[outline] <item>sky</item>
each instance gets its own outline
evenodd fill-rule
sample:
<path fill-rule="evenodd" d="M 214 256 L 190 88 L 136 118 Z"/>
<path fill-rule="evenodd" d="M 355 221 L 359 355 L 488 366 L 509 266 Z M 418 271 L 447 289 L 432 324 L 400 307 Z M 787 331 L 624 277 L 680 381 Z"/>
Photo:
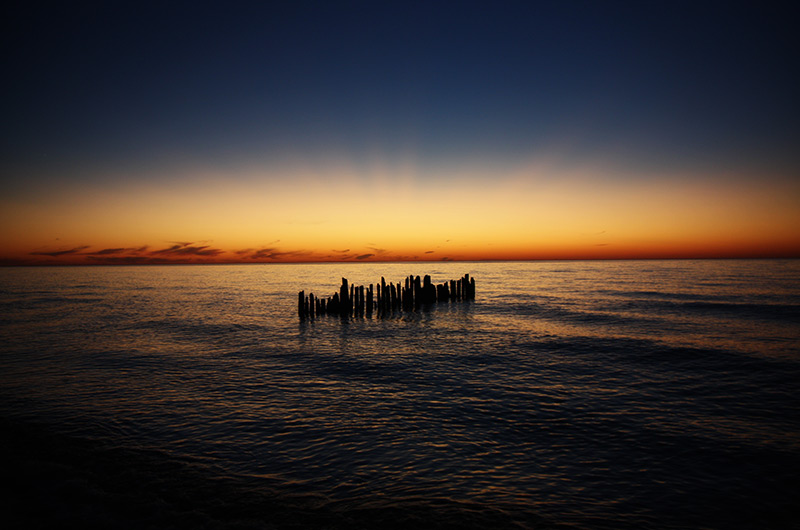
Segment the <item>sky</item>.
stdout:
<path fill-rule="evenodd" d="M 791 12 L 763 2 L 563 2 L 118 2 L 18 2 L 3 6 L 0 171 L 0 265 L 439 260 L 800 257 L 800 130 L 798 36 Z"/>

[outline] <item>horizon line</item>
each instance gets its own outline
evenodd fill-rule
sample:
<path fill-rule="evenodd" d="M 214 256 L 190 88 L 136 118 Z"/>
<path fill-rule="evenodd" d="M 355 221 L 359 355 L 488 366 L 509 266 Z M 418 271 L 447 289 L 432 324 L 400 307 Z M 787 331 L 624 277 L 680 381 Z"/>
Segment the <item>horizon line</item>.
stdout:
<path fill-rule="evenodd" d="M 579 258 L 557 258 L 461 259 L 433 260 L 324 260 L 289 261 L 181 261 L 177 260 L 158 262 L 103 263 L 93 262 L 70 263 L 66 262 L 12 263 L 7 260 L 0 261 L 0 268 L 25 267 L 113 267 L 136 266 L 214 265 L 294 265 L 337 264 L 376 264 L 409 263 L 483 263 L 524 262 L 566 262 L 589 261 L 695 261 L 702 260 L 706 261 L 717 260 L 796 260 L 800 259 L 799 255 L 751 256 L 719 256 L 711 257 L 707 256 L 635 257 Z"/>

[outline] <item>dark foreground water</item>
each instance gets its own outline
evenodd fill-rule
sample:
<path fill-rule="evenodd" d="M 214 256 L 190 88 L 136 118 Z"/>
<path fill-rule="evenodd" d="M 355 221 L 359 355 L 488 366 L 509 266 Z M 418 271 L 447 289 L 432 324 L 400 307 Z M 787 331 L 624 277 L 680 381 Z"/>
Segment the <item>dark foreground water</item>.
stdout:
<path fill-rule="evenodd" d="M 98 527 L 285 528 L 523 527 L 537 528 L 798 528 L 800 517 L 800 261 L 684 261 L 176 266 L 0 269 L 0 402 L 3 480 L 13 490 L 2 498 L 4 518 L 21 527 L 79 524 Z M 324 317 L 301 323 L 295 309 L 297 290 L 332 295 L 343 275 L 356 284 L 429 273 L 437 283 L 469 273 L 477 279 L 477 299 L 382 319 Z"/>

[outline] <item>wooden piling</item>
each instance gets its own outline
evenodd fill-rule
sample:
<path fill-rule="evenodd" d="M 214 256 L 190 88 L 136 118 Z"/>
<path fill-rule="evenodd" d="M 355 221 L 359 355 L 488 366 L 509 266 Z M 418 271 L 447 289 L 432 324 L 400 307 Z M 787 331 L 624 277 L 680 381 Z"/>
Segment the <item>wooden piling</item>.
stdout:
<path fill-rule="evenodd" d="M 339 315 L 345 315 L 349 306 L 349 292 L 348 281 L 346 278 L 342 278 L 342 284 L 340 288 L 339 295 Z"/>
<path fill-rule="evenodd" d="M 395 285 L 397 295 L 396 304 L 396 310 L 401 311 L 402 311 L 402 300 L 401 287 L 401 283 L 399 282 Z"/>
<path fill-rule="evenodd" d="M 379 316 L 400 312 L 412 312 L 436 303 L 475 300 L 475 279 L 466 273 L 461 279 L 445 281 L 439 285 L 433 283 L 430 275 L 420 276 L 409 275 L 402 281 L 388 284 L 383 276 L 380 283 L 356 286 L 344 278 L 338 292 L 327 298 L 321 298 L 310 292 L 307 296 L 304 291 L 298 291 L 297 310 L 300 319 L 314 318 L 319 316 L 334 314 L 344 317 L 352 316 L 371 317 L 376 310 Z"/>

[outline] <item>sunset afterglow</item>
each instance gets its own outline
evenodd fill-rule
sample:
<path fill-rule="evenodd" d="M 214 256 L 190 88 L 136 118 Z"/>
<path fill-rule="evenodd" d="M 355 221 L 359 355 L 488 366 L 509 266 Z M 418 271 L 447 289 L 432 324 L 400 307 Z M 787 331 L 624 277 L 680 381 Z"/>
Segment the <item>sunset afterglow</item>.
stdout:
<path fill-rule="evenodd" d="M 57 14 L 21 13 L 10 65 L 17 83 L 6 90 L 0 209 L 0 262 L 9 265 L 348 261 L 800 257 L 800 180 L 797 169 L 795 92 L 779 67 L 780 34 L 760 34 L 771 22 L 744 12 L 698 13 L 690 25 L 678 10 L 663 13 L 645 38 L 636 24 L 584 5 L 577 19 L 569 10 L 474 12 L 426 11 L 427 26 L 412 13 L 363 10 L 354 15 L 322 9 L 294 14 L 257 11 L 220 14 L 199 9 L 185 26 L 181 9 L 167 10 L 148 43 L 138 41 L 147 8 L 132 11 L 130 21 L 109 7 L 97 14 L 108 26 L 89 25 L 78 8 L 60 13 L 76 25 L 61 25 Z M 715 35 L 697 29 L 714 19 Z M 216 39 L 212 52 L 202 46 L 210 33 Z M 672 35 L 678 23 L 682 41 L 656 37 Z M 354 37 L 368 34 L 369 45 Z"/>

